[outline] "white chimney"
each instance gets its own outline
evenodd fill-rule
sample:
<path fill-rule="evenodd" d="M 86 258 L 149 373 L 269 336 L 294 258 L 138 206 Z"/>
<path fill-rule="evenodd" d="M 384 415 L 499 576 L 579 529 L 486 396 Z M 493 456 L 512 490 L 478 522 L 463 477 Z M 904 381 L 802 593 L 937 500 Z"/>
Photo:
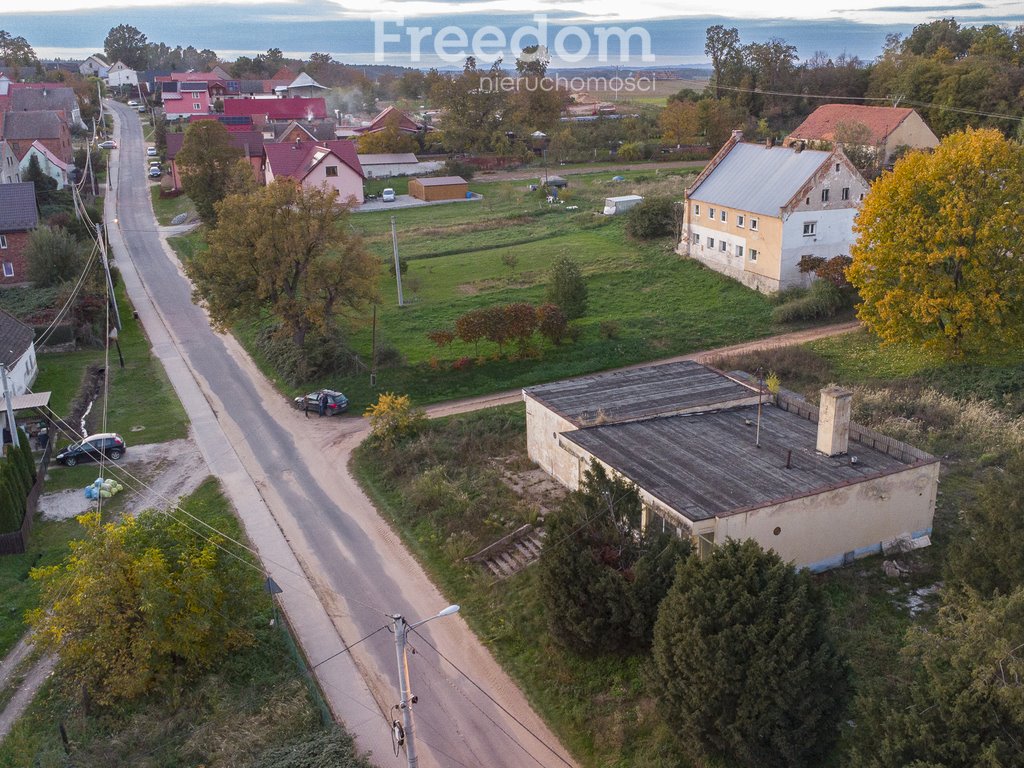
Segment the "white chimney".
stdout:
<path fill-rule="evenodd" d="M 732 131 L 731 136 L 732 140 L 737 143 L 741 142 L 743 139 L 743 131 L 740 129 L 736 129 Z"/>
<path fill-rule="evenodd" d="M 848 449 L 852 392 L 837 386 L 831 386 L 820 391 L 817 442 L 817 451 L 831 457 L 846 454 Z"/>

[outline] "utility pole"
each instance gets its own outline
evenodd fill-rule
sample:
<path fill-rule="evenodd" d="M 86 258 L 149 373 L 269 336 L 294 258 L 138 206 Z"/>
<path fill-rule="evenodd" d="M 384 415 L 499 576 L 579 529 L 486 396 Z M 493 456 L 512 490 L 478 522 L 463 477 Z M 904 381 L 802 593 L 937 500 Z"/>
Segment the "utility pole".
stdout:
<path fill-rule="evenodd" d="M 17 432 L 17 427 L 14 423 L 14 409 L 11 405 L 10 400 L 10 386 L 7 382 L 7 367 L 0 361 L 0 379 L 3 379 L 3 397 L 4 403 L 7 408 L 7 431 L 10 436 L 10 445 L 16 445 L 15 436 Z M 0 447 L 0 456 L 3 455 L 2 445 Z"/>
<path fill-rule="evenodd" d="M 398 247 L 397 236 L 396 219 L 393 215 L 391 218 L 391 226 L 393 245 L 393 253 L 397 287 L 398 304 L 399 308 L 404 306 L 404 301 L 402 285 L 400 262 Z"/>
<path fill-rule="evenodd" d="M 377 319 L 377 306 L 374 302 L 373 309 L 372 336 L 371 349 L 371 361 L 370 384 L 371 388 L 376 386 L 376 341 Z"/>
<path fill-rule="evenodd" d="M 110 272 L 106 243 L 102 224 L 97 222 L 96 227 L 97 242 L 99 246 L 102 265 L 105 273 L 108 291 L 108 300 L 113 308 L 115 316 L 116 328 L 121 329 L 122 325 Z"/>
<path fill-rule="evenodd" d="M 398 746 L 406 746 L 407 768 L 418 768 L 418 757 L 415 750 L 414 731 L 412 712 L 412 705 L 417 703 L 417 696 L 411 695 L 410 688 L 407 649 L 407 640 L 408 632 L 434 619 L 451 615 L 458 612 L 460 608 L 458 605 L 450 605 L 437 614 L 410 625 L 401 614 L 393 614 L 391 617 L 393 621 L 400 688 L 400 703 L 394 707 L 402 711 L 402 723 L 395 719 L 392 723 L 393 738 Z"/>

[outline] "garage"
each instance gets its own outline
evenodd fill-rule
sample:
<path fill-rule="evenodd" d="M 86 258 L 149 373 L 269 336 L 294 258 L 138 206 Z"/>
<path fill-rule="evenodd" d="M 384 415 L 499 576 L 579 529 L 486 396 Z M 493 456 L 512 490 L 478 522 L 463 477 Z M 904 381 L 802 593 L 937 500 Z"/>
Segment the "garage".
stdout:
<path fill-rule="evenodd" d="M 409 194 L 415 198 L 429 202 L 448 200 L 465 199 L 468 195 L 468 181 L 458 176 L 447 176 L 443 177 L 431 177 L 410 179 L 408 186 Z"/>

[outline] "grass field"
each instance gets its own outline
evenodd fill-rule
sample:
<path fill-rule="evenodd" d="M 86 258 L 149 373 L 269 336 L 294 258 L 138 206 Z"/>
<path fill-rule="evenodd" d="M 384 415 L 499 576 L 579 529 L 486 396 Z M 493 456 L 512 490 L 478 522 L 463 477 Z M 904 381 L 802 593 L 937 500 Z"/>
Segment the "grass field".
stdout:
<path fill-rule="evenodd" d="M 150 190 L 154 212 L 158 222 L 162 226 L 170 226 L 174 217 L 182 213 L 195 211 L 195 207 L 187 196 L 183 194 L 176 197 L 160 197 L 161 186 L 158 182 L 150 185 Z"/>
<path fill-rule="evenodd" d="M 3 768 L 126 765 L 142 768 L 187 765 L 214 767 L 298 765 L 297 756 L 316 747 L 325 753 L 330 745 L 345 745 L 349 737 L 332 725 L 324 725 L 323 706 L 314 698 L 289 636 L 270 621 L 272 610 L 269 597 L 262 595 L 250 608 L 246 629 L 253 633 L 256 644 L 233 654 L 175 698 L 157 694 L 143 700 L 85 714 L 78 692 L 65 690 L 59 674 L 51 678 L 0 746 L 0 764 Z M 204 523 L 234 538 L 245 538 L 229 504 L 214 480 L 209 480 L 181 503 L 184 509 Z M 66 754 L 56 724 L 63 723 L 69 735 L 69 750 Z M 362 762 L 337 760 L 338 768 L 367 768 Z M 53 535 L 67 539 L 76 522 L 71 521 Z M 38 558 L 40 564 L 53 561 L 52 557 Z M 252 579 L 259 581 L 261 575 L 253 569 Z"/>
<path fill-rule="evenodd" d="M 382 264 L 377 322 L 377 349 L 390 348 L 405 361 L 402 365 L 379 368 L 376 389 L 370 388 L 368 369 L 352 376 L 334 376 L 284 387 L 294 392 L 316 384 L 342 389 L 353 400 L 353 410 L 361 410 L 383 390 L 407 393 L 421 403 L 500 390 L 736 342 L 773 333 L 770 302 L 763 296 L 675 254 L 671 238 L 649 243 L 632 242 L 624 233 L 622 217 L 601 216 L 604 197 L 633 193 L 680 198 L 690 176 L 685 172 L 652 170 L 622 173 L 626 180 L 613 183 L 614 170 L 571 177 L 565 203 L 551 205 L 525 182 L 472 182 L 470 188 L 484 196 L 481 201 L 352 215 L 348 222 Z M 459 342 L 439 350 L 426 338 L 429 331 L 452 327 L 458 315 L 482 306 L 523 301 L 542 303 L 551 261 L 562 254 L 575 257 L 581 265 L 589 290 L 589 310 L 577 323 L 577 340 L 557 346 L 538 341 L 527 356 L 500 354 L 497 346 L 483 341 L 478 347 Z M 372 315 L 367 311 L 352 319 L 346 332 L 349 343 L 367 365 L 372 358 Z M 398 308 L 396 286 L 389 267 L 392 262 L 390 216 L 396 218 L 400 255 L 409 262 L 403 283 L 406 306 Z M 270 363 L 254 351 L 255 325 L 242 323 L 236 330 L 265 372 L 281 384 Z M 200 235 L 194 234 L 171 241 L 184 260 L 204 245 Z"/>

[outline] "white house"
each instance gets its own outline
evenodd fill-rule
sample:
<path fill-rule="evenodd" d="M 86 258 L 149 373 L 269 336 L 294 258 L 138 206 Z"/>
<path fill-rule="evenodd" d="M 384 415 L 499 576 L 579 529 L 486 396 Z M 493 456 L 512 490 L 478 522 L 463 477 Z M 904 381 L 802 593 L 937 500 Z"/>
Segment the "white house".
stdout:
<path fill-rule="evenodd" d="M 38 374 L 33 329 L 26 325 L 4 310 L 0 309 L 0 361 L 7 367 L 9 384 L 13 395 L 25 394 L 33 385 Z"/>
<path fill-rule="evenodd" d="M 25 178 L 33 157 L 36 159 L 42 172 L 57 181 L 57 189 L 63 189 L 69 182 L 69 171 L 72 165 L 60 159 L 45 145 L 40 141 L 34 141 L 18 165 L 19 180 Z"/>
<path fill-rule="evenodd" d="M 137 87 L 139 83 L 137 72 L 119 60 L 113 65 L 109 67 L 106 77 L 107 84 L 111 87 L 130 86 Z"/>
<path fill-rule="evenodd" d="M 683 227 L 678 253 L 690 256 L 752 288 L 768 293 L 792 286 L 806 284 L 811 278 L 800 271 L 800 264 L 805 258 L 848 255 L 854 239 L 853 222 L 869 185 L 839 148 L 829 151 L 807 150 L 800 143 L 787 147 L 742 142 L 742 131 L 734 131 L 731 139 L 719 151 L 686 192 Z"/>
<path fill-rule="evenodd" d="M 109 64 L 97 55 L 91 55 L 79 65 L 79 71 L 81 75 L 86 76 L 105 77 L 110 68 Z"/>
<path fill-rule="evenodd" d="M 760 393 L 757 385 L 694 362 L 678 362 L 584 377 L 524 389 L 528 454 L 534 462 L 571 490 L 578 488 L 592 460 L 636 484 L 644 505 L 643 525 L 690 538 L 702 554 L 730 539 L 752 539 L 800 567 L 819 571 L 897 547 L 916 548 L 930 544 L 940 466 L 936 457 L 850 421 L 851 393 L 834 386 L 822 391 L 820 409 L 793 395 Z"/>

